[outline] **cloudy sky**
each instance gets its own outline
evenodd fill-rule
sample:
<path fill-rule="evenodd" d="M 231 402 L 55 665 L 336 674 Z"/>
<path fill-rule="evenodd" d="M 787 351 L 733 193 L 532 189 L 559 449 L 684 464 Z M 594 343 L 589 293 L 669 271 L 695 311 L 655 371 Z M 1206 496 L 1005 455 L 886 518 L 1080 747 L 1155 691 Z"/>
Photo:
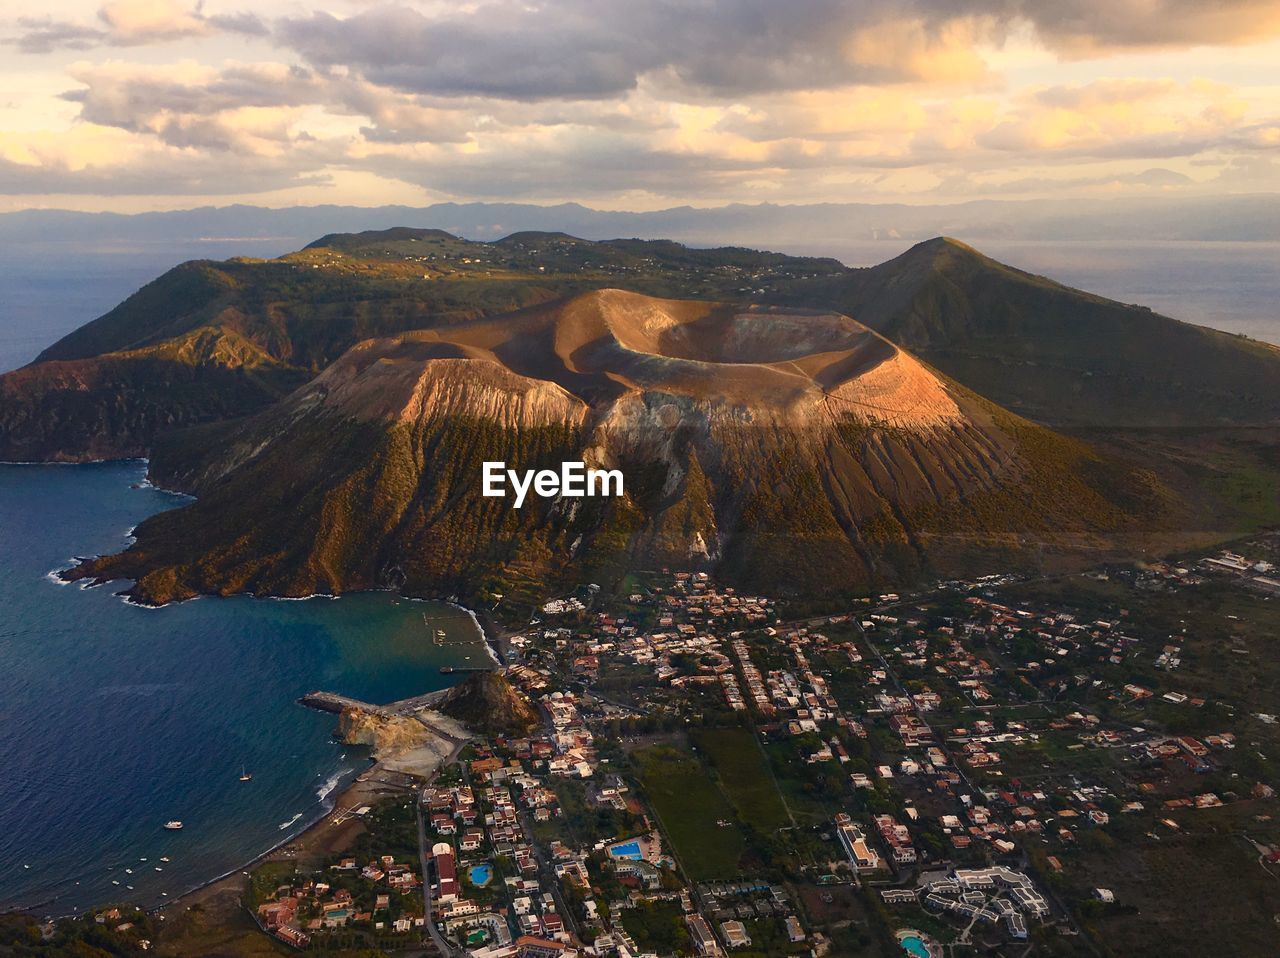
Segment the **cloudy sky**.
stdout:
<path fill-rule="evenodd" d="M 446 200 L 578 201 L 602 208 L 650 209 L 687 203 L 860 201 L 953 202 L 965 199 L 1280 191 L 1280 0 L 441 0 L 6 0 L 0 8 L 0 209 L 55 207 L 133 211 L 243 201 L 262 205 L 424 203 Z"/>

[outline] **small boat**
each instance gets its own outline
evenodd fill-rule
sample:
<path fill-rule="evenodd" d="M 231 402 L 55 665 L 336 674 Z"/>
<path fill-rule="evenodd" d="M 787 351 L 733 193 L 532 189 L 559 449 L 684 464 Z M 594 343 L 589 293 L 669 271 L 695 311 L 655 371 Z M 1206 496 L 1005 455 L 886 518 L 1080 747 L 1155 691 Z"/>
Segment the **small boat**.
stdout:
<path fill-rule="evenodd" d="M 164 828 L 167 830 L 180 830 L 184 827 L 182 821 L 178 820 L 172 820 L 165 823 Z"/>
<path fill-rule="evenodd" d="M 125 871 L 126 874 L 132 874 L 133 870 L 129 868 L 126 868 Z"/>
<path fill-rule="evenodd" d="M 246 782 L 251 781 L 253 777 L 252 773 L 248 773 L 242 765 L 242 770 L 239 779 L 242 782 Z"/>
<path fill-rule="evenodd" d="M 160 859 L 161 862 L 168 863 L 170 862 L 170 858 L 166 856 L 162 856 Z"/>
<path fill-rule="evenodd" d="M 447 635 L 446 631 L 442 629 L 437 629 L 435 635 L 440 638 L 445 638 Z"/>

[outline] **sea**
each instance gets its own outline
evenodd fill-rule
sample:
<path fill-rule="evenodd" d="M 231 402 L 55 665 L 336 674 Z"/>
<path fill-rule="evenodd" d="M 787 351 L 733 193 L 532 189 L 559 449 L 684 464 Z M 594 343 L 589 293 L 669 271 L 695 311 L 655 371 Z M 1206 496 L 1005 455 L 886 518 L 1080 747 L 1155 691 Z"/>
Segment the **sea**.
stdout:
<path fill-rule="evenodd" d="M 483 662 L 488 654 L 473 618 L 460 608 L 376 593 L 293 601 L 211 597 L 154 609 L 128 604 L 118 594 L 120 583 L 89 588 L 57 583 L 52 573 L 85 556 L 123 549 L 139 520 L 187 501 L 146 484 L 144 461 L 78 465 L 0 465 L 0 835 L 0 909 L 24 908 L 40 915 L 64 915 L 109 901 L 154 906 L 238 868 L 328 813 L 342 787 L 371 762 L 366 750 L 333 742 L 334 717 L 296 704 L 308 690 L 329 690 L 379 704 L 450 685 L 440 666 Z M 446 630 L 449 645 L 434 644 L 434 630 Z M 182 831 L 165 830 L 168 820 L 182 820 Z"/>

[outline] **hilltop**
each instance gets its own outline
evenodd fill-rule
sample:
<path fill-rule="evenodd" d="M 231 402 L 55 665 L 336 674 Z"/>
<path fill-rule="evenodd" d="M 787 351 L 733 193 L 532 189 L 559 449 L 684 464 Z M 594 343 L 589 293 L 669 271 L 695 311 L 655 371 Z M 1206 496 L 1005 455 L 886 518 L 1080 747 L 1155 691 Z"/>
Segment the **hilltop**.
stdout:
<path fill-rule="evenodd" d="M 515 689 L 503 673 L 486 671 L 472 673 L 462 682 L 450 689 L 441 700 L 437 710 L 488 736 L 518 737 L 529 734 L 540 724 L 538 710 L 525 694 Z"/>
<path fill-rule="evenodd" d="M 829 302 L 913 351 L 949 375 L 1002 404 L 1040 421 L 1081 426 L 1164 426 L 1256 424 L 1280 421 L 1280 348 L 1164 317 L 1142 306 L 1117 303 L 1002 264 L 951 238 L 938 238 L 917 245 L 886 263 L 841 277 L 804 283 L 792 295 Z"/>

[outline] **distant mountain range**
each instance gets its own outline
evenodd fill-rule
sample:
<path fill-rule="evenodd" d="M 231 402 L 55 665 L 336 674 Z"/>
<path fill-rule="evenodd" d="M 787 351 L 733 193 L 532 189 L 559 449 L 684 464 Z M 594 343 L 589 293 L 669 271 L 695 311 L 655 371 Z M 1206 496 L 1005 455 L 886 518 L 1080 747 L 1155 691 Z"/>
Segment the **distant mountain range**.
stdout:
<path fill-rule="evenodd" d="M 59 460 L 149 455 L 157 483 L 198 494 L 195 505 L 145 521 L 129 551 L 79 566 L 72 577 L 135 579 L 134 594 L 147 602 L 238 591 L 292 595 L 391 586 L 422 595 L 540 594 L 581 581 L 617 581 L 628 568 L 667 565 L 713 568 L 744 587 L 811 595 L 1014 561 L 1028 549 L 1097 550 L 1176 521 L 1178 498 L 1149 473 L 1045 427 L 1252 427 L 1280 423 L 1280 350 L 1092 296 L 1004 266 L 951 239 L 929 239 L 879 267 L 852 270 L 835 261 L 729 248 L 698 250 L 667 241 L 589 241 L 554 233 L 522 233 L 479 244 L 436 230 L 401 229 L 329 236 L 278 260 L 199 261 L 173 269 L 110 312 L 48 348 L 33 365 L 0 377 L 0 459 Z M 519 510 L 480 495 L 480 463 L 489 459 L 532 469 L 574 459 L 622 468 L 630 485 L 620 499 L 539 501 Z"/>
<path fill-rule="evenodd" d="M 268 256 L 283 253 L 327 232 L 387 229 L 409 223 L 439 228 L 470 239 L 495 239 L 519 231 L 560 230 L 591 240 L 624 237 L 673 239 L 696 245 L 736 244 L 807 252 L 849 241 L 912 242 L 947 233 L 974 242 L 1002 240 L 1280 241 L 1280 194 L 1184 197 L 1164 193 L 1147 197 L 1119 197 L 1097 200 L 978 201 L 933 205 L 845 203 L 807 204 L 735 204 L 713 208 L 680 207 L 648 212 L 606 211 L 569 203 L 546 206 L 512 203 L 443 203 L 425 207 L 392 206 L 380 207 L 317 206 L 276 209 L 241 205 L 131 215 L 50 210 L 29 210 L 0 214 L 0 244 L 189 244 L 202 241 L 212 248 L 232 242 Z"/>

